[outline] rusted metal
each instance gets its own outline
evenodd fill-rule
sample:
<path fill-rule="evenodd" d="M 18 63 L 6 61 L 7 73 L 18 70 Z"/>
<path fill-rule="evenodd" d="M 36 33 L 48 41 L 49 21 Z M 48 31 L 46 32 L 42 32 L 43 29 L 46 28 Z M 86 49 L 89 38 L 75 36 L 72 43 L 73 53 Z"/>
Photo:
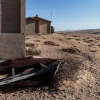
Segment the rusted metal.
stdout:
<path fill-rule="evenodd" d="M 3 72 L 11 69 L 12 68 L 19 69 L 17 68 L 28 67 L 33 66 L 33 65 L 41 63 L 46 63 L 52 61 L 56 60 L 55 59 L 47 58 L 38 58 L 26 57 L 28 58 L 23 58 L 12 60 L 7 60 L 3 62 L 0 63 L 0 72 Z"/>

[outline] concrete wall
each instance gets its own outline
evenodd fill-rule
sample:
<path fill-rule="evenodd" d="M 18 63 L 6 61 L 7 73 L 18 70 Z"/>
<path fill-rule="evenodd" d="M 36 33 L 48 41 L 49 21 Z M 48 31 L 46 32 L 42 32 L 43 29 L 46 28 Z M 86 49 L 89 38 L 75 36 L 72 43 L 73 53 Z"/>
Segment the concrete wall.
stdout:
<path fill-rule="evenodd" d="M 15 34 L 13 33 L 9 35 L 10 34 L 4 33 L 6 34 L 0 34 L 0 58 L 7 59 L 11 59 L 20 58 L 25 56 L 25 36 L 21 34 Z"/>
<path fill-rule="evenodd" d="M 20 0 L 2 0 L 0 1 L 1 3 L 0 2 L 1 8 L 1 12 L 0 10 L 1 14 L 0 16 L 1 16 L 0 20 L 1 18 L 1 27 L 0 25 L 1 29 L 0 33 L 20 33 L 20 12 L 19 14 L 20 10 Z"/>
<path fill-rule="evenodd" d="M 51 33 L 51 22 L 48 21 L 47 24 L 47 33 Z"/>
<path fill-rule="evenodd" d="M 0 0 L 0 33 L 25 33 L 25 0 Z"/>
<path fill-rule="evenodd" d="M 38 33 L 39 31 L 38 26 L 39 28 L 38 21 L 30 18 L 31 19 L 26 19 L 26 34 L 31 34 L 29 35 L 36 34 L 40 34 Z"/>
<path fill-rule="evenodd" d="M 25 6 L 26 0 L 0 0 L 0 57 L 4 59 L 13 59 L 23 57 L 21 56 L 25 57 L 25 33 L 24 35 L 25 31 Z"/>
<path fill-rule="evenodd" d="M 43 20 L 39 20 L 39 34 L 49 34 L 50 32 L 50 22 L 48 21 Z"/>
<path fill-rule="evenodd" d="M 20 0 L 20 33 L 25 33 L 25 29 L 26 21 L 26 0 Z"/>

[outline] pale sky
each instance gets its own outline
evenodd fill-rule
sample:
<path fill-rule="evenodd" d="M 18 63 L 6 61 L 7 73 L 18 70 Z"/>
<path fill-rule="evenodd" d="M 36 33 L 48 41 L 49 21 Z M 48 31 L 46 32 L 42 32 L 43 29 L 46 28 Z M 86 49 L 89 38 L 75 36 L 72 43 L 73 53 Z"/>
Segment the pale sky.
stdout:
<path fill-rule="evenodd" d="M 27 18 L 29 16 L 31 17 L 36 15 L 37 13 L 38 15 L 38 16 L 46 19 L 51 20 L 51 10 L 52 12 L 52 24 L 54 27 L 56 31 L 65 30 L 70 30 L 68 29 L 72 30 L 85 29 L 96 29 L 100 28 L 100 0 L 27 0 L 26 3 L 26 14 Z"/>

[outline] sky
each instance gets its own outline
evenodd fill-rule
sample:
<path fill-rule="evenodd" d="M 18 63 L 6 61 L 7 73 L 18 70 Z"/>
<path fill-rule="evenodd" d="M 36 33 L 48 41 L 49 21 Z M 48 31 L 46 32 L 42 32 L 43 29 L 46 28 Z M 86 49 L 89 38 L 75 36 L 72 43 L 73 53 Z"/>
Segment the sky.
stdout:
<path fill-rule="evenodd" d="M 26 17 L 32 17 L 36 15 L 37 14 L 39 15 L 37 16 L 50 20 L 52 20 L 52 26 L 54 26 L 56 32 L 57 31 L 74 30 L 92 29 L 97 29 L 99 28 L 100 30 L 100 0 L 26 0 Z M 51 11 L 52 13 L 52 19 L 51 16 Z"/>

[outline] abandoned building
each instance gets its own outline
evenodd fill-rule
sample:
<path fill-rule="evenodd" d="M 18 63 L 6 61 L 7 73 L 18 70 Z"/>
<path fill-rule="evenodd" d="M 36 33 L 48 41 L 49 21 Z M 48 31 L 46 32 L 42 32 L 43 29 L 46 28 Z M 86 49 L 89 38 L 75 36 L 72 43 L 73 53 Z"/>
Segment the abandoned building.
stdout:
<path fill-rule="evenodd" d="M 25 29 L 25 3 L 26 3 L 25 0 L 0 0 L 0 58 L 7 59 L 11 59 L 20 58 L 25 56 Z"/>
<path fill-rule="evenodd" d="M 51 27 L 51 21 L 38 17 L 38 15 L 34 16 L 36 17 L 30 17 L 26 18 L 26 34 L 40 34 L 41 35 L 50 34 L 54 33 L 54 29 L 52 25 Z"/>
<path fill-rule="evenodd" d="M 26 34 L 38 34 L 39 32 L 39 21 L 36 19 L 29 17 L 27 18 L 26 19 Z"/>

